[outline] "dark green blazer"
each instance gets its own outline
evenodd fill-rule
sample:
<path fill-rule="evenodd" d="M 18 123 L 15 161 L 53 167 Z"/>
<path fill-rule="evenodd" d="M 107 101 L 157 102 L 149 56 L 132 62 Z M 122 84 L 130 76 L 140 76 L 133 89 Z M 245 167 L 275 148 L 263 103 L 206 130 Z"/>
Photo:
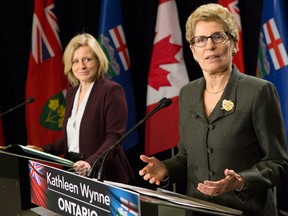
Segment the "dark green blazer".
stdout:
<path fill-rule="evenodd" d="M 242 210 L 247 214 L 253 211 L 252 215 L 275 215 L 276 207 L 273 197 L 273 188 L 288 171 L 288 162 L 285 132 L 278 94 L 273 84 L 265 80 L 240 73 L 233 64 L 233 71 L 221 98 L 208 118 L 206 117 L 204 109 L 203 94 L 206 83 L 204 78 L 200 78 L 184 86 L 181 90 L 179 99 L 180 107 L 180 131 L 179 152 L 174 158 L 163 161 L 169 171 L 170 182 L 178 181 L 182 177 L 187 177 L 187 195 Z M 206 196 L 197 190 L 197 184 L 206 180 L 216 181 L 225 177 L 224 172 L 225 168 L 232 169 L 244 178 L 246 190 L 241 193 L 234 191 L 215 197 Z M 230 111 L 221 108 L 223 99 L 232 101 L 235 107 Z"/>

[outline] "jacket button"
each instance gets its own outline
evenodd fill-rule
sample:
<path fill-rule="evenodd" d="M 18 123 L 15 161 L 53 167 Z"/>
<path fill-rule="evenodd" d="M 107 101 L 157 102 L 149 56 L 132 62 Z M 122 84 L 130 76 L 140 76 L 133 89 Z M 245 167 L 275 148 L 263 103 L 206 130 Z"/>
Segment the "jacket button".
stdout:
<path fill-rule="evenodd" d="M 209 124 L 208 127 L 210 129 L 214 129 L 215 126 L 213 124 Z"/>
<path fill-rule="evenodd" d="M 209 176 L 214 176 L 214 171 L 210 170 L 209 172 Z"/>
<path fill-rule="evenodd" d="M 213 153 L 213 149 L 209 147 L 208 147 L 207 151 L 209 154 Z"/>

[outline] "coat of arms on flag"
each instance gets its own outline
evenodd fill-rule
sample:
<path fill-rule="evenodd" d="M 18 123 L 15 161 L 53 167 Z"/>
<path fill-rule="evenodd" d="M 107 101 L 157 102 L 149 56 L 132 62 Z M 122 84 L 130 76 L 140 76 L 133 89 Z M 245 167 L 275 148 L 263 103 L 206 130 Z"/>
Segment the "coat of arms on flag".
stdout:
<path fill-rule="evenodd" d="M 41 146 L 48 143 L 51 143 L 64 136 L 63 135 L 62 127 L 66 103 L 66 90 L 69 86 L 68 81 L 64 74 L 64 70 L 62 62 L 62 47 L 59 35 L 59 29 L 55 12 L 54 0 L 34 0 L 34 10 L 32 28 L 31 50 L 29 60 L 29 64 L 26 85 L 26 96 L 29 97 L 33 96 L 35 98 L 35 102 L 28 107 L 26 109 L 27 136 L 29 144 L 34 145 Z"/>
<path fill-rule="evenodd" d="M 136 121 L 136 114 L 134 100 L 133 88 L 131 78 L 131 68 L 129 55 L 128 48 L 123 28 L 122 9 L 120 0 L 101 0 L 101 8 L 99 24 L 99 31 L 98 40 L 102 47 L 109 61 L 109 65 L 108 78 L 120 84 L 123 88 L 125 92 L 128 109 L 128 116 L 127 129 L 131 128 L 135 125 Z M 124 150 L 127 150 L 136 145 L 139 140 L 137 131 L 134 131 L 134 133 L 126 139 L 123 145 Z"/>

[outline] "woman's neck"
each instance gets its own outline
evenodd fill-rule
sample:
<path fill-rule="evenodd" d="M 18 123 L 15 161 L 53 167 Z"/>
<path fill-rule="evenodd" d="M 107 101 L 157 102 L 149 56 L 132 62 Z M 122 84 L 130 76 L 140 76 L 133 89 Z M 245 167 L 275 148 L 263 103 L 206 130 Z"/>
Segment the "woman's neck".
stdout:
<path fill-rule="evenodd" d="M 87 91 L 93 83 L 94 82 L 81 82 L 81 87 L 80 91 L 84 92 L 88 92 Z"/>
<path fill-rule="evenodd" d="M 206 80 L 206 88 L 205 90 L 210 94 L 217 94 L 221 92 L 223 92 L 230 77 L 231 73 L 231 71 L 226 71 L 222 73 L 212 74 L 206 74 L 205 78 Z"/>

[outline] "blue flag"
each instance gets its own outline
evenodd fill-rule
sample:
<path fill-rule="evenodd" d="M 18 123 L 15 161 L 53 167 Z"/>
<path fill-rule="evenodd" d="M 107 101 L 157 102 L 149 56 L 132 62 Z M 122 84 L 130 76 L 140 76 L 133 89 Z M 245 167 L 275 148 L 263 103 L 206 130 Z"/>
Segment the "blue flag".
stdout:
<path fill-rule="evenodd" d="M 120 0 L 102 0 L 100 15 L 99 32 L 98 36 L 98 40 L 102 47 L 109 61 L 109 70 L 108 74 L 109 78 L 115 81 L 121 85 L 124 89 L 126 96 L 128 108 L 128 118 L 127 129 L 132 128 L 136 123 L 136 116 L 133 91 L 131 78 L 129 54 L 123 27 L 122 9 L 121 5 Z M 124 150 L 127 150 L 134 146 L 139 140 L 137 131 L 134 131 L 126 140 L 123 146 Z"/>
<path fill-rule="evenodd" d="M 288 58 L 287 54 L 288 48 L 288 19 L 287 14 L 285 10 L 287 8 L 286 4 L 287 0 L 263 0 L 263 6 L 261 28 L 259 40 L 258 57 L 257 68 L 258 76 L 270 81 L 275 85 L 278 91 L 280 98 L 283 115 L 286 131 L 286 137 L 288 134 L 288 92 L 287 88 L 288 82 Z"/>

